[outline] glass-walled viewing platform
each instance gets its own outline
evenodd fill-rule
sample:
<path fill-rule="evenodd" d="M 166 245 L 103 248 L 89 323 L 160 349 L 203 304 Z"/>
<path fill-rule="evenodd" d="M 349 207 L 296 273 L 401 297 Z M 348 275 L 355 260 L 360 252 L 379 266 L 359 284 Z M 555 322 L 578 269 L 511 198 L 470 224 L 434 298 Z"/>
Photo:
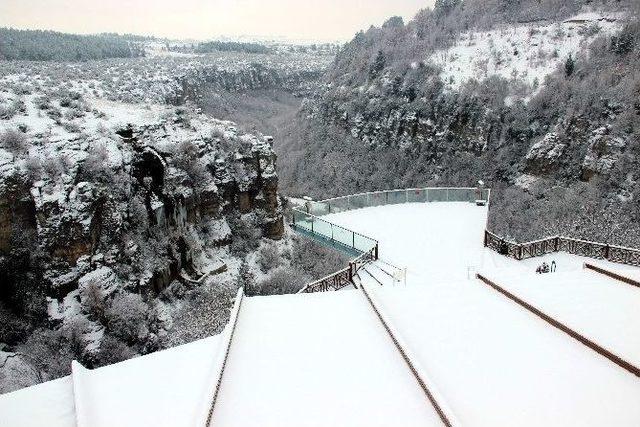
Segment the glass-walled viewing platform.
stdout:
<path fill-rule="evenodd" d="M 397 190 L 389 190 L 356 194 L 319 201 L 307 200 L 304 206 L 293 210 L 293 225 L 295 229 L 316 238 L 322 239 L 333 245 L 338 245 L 347 250 L 359 254 L 367 252 L 378 246 L 377 240 L 334 223 L 321 217 L 328 215 L 363 208 L 409 203 L 454 202 L 466 202 L 480 204 L 486 204 L 490 197 L 490 189 L 470 188 L 421 188 Z"/>

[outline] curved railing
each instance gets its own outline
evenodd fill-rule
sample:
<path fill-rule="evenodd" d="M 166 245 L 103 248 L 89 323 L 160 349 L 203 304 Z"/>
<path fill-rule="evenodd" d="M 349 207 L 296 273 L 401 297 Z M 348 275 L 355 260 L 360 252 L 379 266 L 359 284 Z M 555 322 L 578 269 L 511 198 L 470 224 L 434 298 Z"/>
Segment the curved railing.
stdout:
<path fill-rule="evenodd" d="M 297 212 L 311 214 L 319 217 L 324 215 L 362 208 L 396 204 L 411 203 L 450 202 L 474 202 L 481 201 L 485 203 L 489 201 L 490 195 L 490 189 L 468 187 L 458 188 L 430 188 L 415 188 L 369 192 L 333 198 L 321 201 L 310 201 L 305 207 L 306 212 L 299 210 Z"/>
<path fill-rule="evenodd" d="M 481 188 L 434 188 L 430 187 L 370 192 L 338 197 L 320 201 L 307 201 L 303 209 L 293 208 L 293 216 L 292 227 L 298 231 L 324 241 L 331 245 L 340 247 L 357 256 L 347 267 L 326 277 L 305 286 L 299 293 L 322 292 L 341 289 L 353 283 L 353 279 L 357 272 L 368 263 L 378 259 L 379 246 L 377 240 L 333 223 L 321 217 L 325 215 L 369 207 L 408 203 L 453 202 L 470 202 L 482 204 L 488 203 L 490 196 L 490 190 Z"/>

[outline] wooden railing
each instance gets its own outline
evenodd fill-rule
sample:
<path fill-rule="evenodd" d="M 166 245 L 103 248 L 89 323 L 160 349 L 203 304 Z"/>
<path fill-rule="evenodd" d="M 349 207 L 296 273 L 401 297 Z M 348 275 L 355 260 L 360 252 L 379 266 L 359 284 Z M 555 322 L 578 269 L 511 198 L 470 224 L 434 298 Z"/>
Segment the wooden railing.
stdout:
<path fill-rule="evenodd" d="M 364 267 L 368 263 L 377 259 L 377 246 L 360 255 L 351 261 L 349 262 L 349 266 L 317 281 L 308 284 L 301 289 L 298 293 L 309 293 L 335 291 L 339 290 L 354 283 L 353 279 L 360 269 Z"/>
<path fill-rule="evenodd" d="M 518 260 L 522 260 L 540 256 L 551 253 L 558 252 L 565 252 L 576 255 L 597 259 L 601 259 L 623 264 L 636 266 L 640 266 L 640 250 L 636 249 L 613 245 L 560 236 L 556 236 L 530 242 L 518 243 L 504 239 L 497 235 L 487 230 L 485 233 L 484 245 L 489 248 L 501 254 Z"/>

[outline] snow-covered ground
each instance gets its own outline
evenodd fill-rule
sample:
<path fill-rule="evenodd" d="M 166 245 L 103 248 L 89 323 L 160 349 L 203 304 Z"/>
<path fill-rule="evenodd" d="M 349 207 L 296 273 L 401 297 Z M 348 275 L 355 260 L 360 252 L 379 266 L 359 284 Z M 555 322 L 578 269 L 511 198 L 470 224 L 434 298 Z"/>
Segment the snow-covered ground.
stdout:
<path fill-rule="evenodd" d="M 67 63 L 7 61 L 0 62 L 0 96 L 11 93 L 22 95 L 47 93 L 53 96 L 70 91 L 81 93 L 85 98 L 92 97 L 134 103 L 176 103 L 184 93 L 183 82 L 193 83 L 206 74 L 222 73 L 228 78 L 228 82 L 242 80 L 229 74 L 239 75 L 249 72 L 258 64 L 265 70 L 276 72 L 285 78 L 292 77 L 297 81 L 296 76 L 307 72 L 319 72 L 325 69 L 333 59 L 333 55 L 320 52 L 276 52 L 272 54 L 252 54 L 240 52 L 217 52 L 204 55 L 193 55 L 162 51 L 162 49 L 151 48 L 149 57 Z"/>
<path fill-rule="evenodd" d="M 638 378 L 620 368 L 562 332 L 554 328 L 478 281 L 464 281 L 403 288 L 374 288 L 383 306 L 431 379 L 435 383 L 463 426 L 571 426 L 636 425 L 640 419 L 640 407 L 637 403 L 640 395 L 640 382 Z"/>
<path fill-rule="evenodd" d="M 640 394 L 640 384 L 635 377 L 473 278 L 475 272 L 517 278 L 528 284 L 527 290 L 561 319 L 566 319 L 601 345 L 615 349 L 637 364 L 637 325 L 638 289 L 583 271 L 584 262 L 593 260 L 564 253 L 553 254 L 520 262 L 499 255 L 483 247 L 482 235 L 486 222 L 487 209 L 467 203 L 433 203 L 396 205 L 361 209 L 330 215 L 325 219 L 380 240 L 381 257 L 408 268 L 407 287 L 390 285 L 393 281 L 380 270 L 392 271 L 383 262 L 369 267 L 359 273 L 362 282 L 375 291 L 399 331 L 417 355 L 421 364 L 463 425 L 635 425 L 640 413 L 634 402 Z M 573 277 L 573 285 L 549 290 L 551 286 L 530 289 L 532 280 L 562 282 L 562 277 Z M 536 277 L 535 269 L 541 262 L 556 260 L 560 273 Z M 630 277 L 640 273 L 640 269 L 598 261 L 602 265 L 621 268 Z M 592 280 L 585 285 L 585 274 Z"/>
<path fill-rule="evenodd" d="M 76 395 L 76 411 L 81 426 L 106 427 L 132 425 L 133 420 L 144 420 L 146 425 L 173 427 L 194 425 L 201 416 L 202 405 L 206 398 L 210 385 L 214 380 L 214 366 L 218 355 L 219 335 L 209 338 L 93 371 L 86 370 L 80 367 L 74 370 L 74 391 Z"/>
<path fill-rule="evenodd" d="M 463 33 L 459 37 L 455 45 L 448 49 L 435 52 L 429 59 L 435 64 L 442 67 L 441 77 L 449 89 L 457 89 L 472 78 L 479 80 L 495 75 L 510 80 L 514 79 L 526 83 L 533 90 L 544 84 L 545 77 L 552 73 L 572 55 L 575 60 L 577 53 L 584 51 L 595 38 L 604 34 L 612 34 L 622 28 L 617 16 L 592 13 L 577 16 L 564 22 L 540 24 L 536 23 L 502 27 L 488 31 Z"/>
<path fill-rule="evenodd" d="M 75 417 L 73 383 L 71 377 L 65 377 L 56 380 L 44 383 L 0 396 L 0 427 L 77 427 Z"/>
<path fill-rule="evenodd" d="M 529 303 L 620 357 L 636 366 L 640 366 L 640 288 L 634 287 L 589 270 L 539 275 L 534 273 L 520 274 L 510 274 L 504 271 L 488 273 L 489 278 L 503 288 Z"/>
<path fill-rule="evenodd" d="M 478 269 L 483 259 L 483 235 L 487 219 L 487 208 L 464 202 L 439 202 L 435 203 L 414 203 L 366 208 L 323 216 L 324 219 L 378 240 L 380 247 L 380 257 L 401 268 L 407 268 L 407 283 L 420 285 L 447 280 L 457 280 L 469 278 L 472 272 Z"/>
<path fill-rule="evenodd" d="M 233 344 L 223 379 L 220 396 L 213 415 L 214 424 L 220 426 L 274 426 L 386 426 L 434 426 L 442 424 L 435 411 L 427 404 L 420 388 L 375 317 L 359 290 L 332 293 L 246 298 L 243 303 Z"/>

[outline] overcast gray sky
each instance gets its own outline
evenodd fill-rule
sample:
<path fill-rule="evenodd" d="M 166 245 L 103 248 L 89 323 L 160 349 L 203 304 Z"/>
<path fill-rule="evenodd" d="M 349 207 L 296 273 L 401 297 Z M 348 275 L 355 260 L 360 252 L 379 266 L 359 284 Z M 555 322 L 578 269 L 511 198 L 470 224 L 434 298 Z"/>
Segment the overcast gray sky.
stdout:
<path fill-rule="evenodd" d="M 419 9 L 431 6 L 435 0 L 0 0 L 0 26 L 28 29 L 50 29 L 59 31 L 81 33 L 116 32 L 154 35 L 164 37 L 205 39 L 223 35 L 232 36 L 246 35 L 267 36 L 283 36 L 299 39 L 345 40 L 351 38 L 358 30 L 381 24 L 390 16 L 399 15 L 407 20 L 413 17 Z"/>

